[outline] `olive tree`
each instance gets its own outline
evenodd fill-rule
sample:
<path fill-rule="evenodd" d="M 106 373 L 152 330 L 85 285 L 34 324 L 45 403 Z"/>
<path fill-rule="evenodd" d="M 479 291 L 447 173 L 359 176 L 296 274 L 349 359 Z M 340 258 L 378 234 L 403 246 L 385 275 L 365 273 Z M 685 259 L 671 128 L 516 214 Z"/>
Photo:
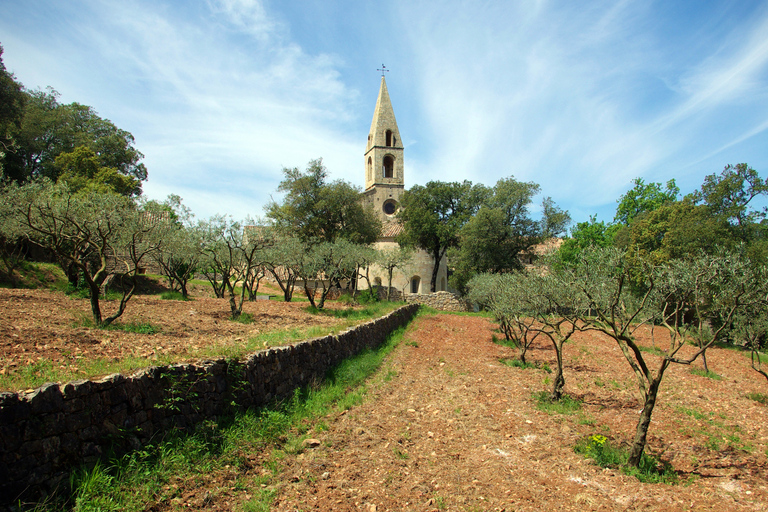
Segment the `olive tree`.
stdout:
<path fill-rule="evenodd" d="M 665 372 L 672 363 L 690 365 L 717 341 L 723 332 L 723 328 L 705 329 L 703 323 L 688 324 L 684 320 L 691 310 L 705 304 L 709 312 L 716 312 L 727 324 L 742 307 L 755 301 L 754 291 L 759 288 L 746 260 L 734 254 L 703 255 L 689 260 L 674 260 L 663 265 L 649 268 L 642 274 L 647 276 L 642 288 L 630 289 L 630 274 L 624 252 L 614 248 L 589 248 L 580 254 L 571 269 L 574 289 L 581 294 L 586 308 L 580 316 L 583 328 L 603 332 L 615 340 L 635 376 L 643 407 L 637 425 L 628 460 L 629 466 L 638 466 L 644 451 L 649 427 Z M 640 326 L 650 321 L 664 325 L 670 333 L 668 345 L 659 358 L 653 354 L 646 355 L 637 342 L 636 333 Z M 680 351 L 692 334 L 697 341 L 698 349 L 690 356 L 681 356 Z"/>
<path fill-rule="evenodd" d="M 379 250 L 376 264 L 386 272 L 387 276 L 387 290 L 386 298 L 389 302 L 391 297 L 392 282 L 394 271 L 398 269 L 402 271 L 408 268 L 413 259 L 414 252 L 412 248 L 405 246 L 398 246 L 393 248 L 387 248 Z"/>
<path fill-rule="evenodd" d="M 252 275 L 262 263 L 264 250 L 274 244 L 273 238 L 251 229 L 250 237 L 244 226 L 254 226 L 253 221 L 247 220 L 242 223 L 220 215 L 213 217 L 208 221 L 199 224 L 203 234 L 202 263 L 203 272 L 211 283 L 218 298 L 228 294 L 232 319 L 240 318 L 246 295 L 249 291 L 249 284 L 253 284 Z M 236 288 L 239 282 L 241 286 L 239 295 Z"/>
<path fill-rule="evenodd" d="M 136 288 L 136 276 L 144 259 L 161 246 L 166 225 L 160 217 L 126 197 L 111 193 L 92 192 L 73 194 L 66 185 L 40 181 L 20 186 L 13 184 L 7 185 L 0 193 L 4 211 L 2 229 L 6 235 L 21 236 L 53 253 L 65 267 L 70 265 L 77 269 L 88 290 L 93 320 L 99 326 L 107 326 L 122 315 Z M 101 309 L 100 293 L 107 280 L 116 276 L 121 283 L 122 295 L 116 311 L 104 319 Z"/>

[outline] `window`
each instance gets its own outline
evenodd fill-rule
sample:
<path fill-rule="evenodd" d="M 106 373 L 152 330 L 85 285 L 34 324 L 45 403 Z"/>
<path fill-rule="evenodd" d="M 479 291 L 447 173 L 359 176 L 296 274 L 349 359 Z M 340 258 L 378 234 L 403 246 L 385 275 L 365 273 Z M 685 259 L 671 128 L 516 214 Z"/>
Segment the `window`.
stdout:
<path fill-rule="evenodd" d="M 368 179 L 371 180 L 373 179 L 372 172 L 372 159 L 370 156 L 368 159 L 367 165 Z"/>
<path fill-rule="evenodd" d="M 394 158 L 388 155 L 384 157 L 383 162 L 383 170 L 385 178 L 392 178 L 393 176 Z"/>
<path fill-rule="evenodd" d="M 395 200 L 389 199 L 382 206 L 384 213 L 391 216 L 392 215 L 396 212 L 397 206 L 397 204 Z"/>
<path fill-rule="evenodd" d="M 393 139 L 391 130 L 387 130 L 386 133 L 386 145 L 387 147 L 391 147 L 393 144 Z"/>
<path fill-rule="evenodd" d="M 420 277 L 418 276 L 413 276 L 411 279 L 411 293 L 416 294 L 420 293 L 419 292 L 420 282 Z"/>
<path fill-rule="evenodd" d="M 376 277 L 374 280 L 374 286 L 382 287 L 382 281 L 381 277 Z"/>

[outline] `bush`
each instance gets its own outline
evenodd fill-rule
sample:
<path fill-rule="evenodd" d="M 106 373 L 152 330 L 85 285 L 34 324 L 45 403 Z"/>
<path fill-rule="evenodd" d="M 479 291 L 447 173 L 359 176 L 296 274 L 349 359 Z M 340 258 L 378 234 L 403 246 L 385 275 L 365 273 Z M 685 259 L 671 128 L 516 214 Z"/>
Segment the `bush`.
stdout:
<path fill-rule="evenodd" d="M 614 468 L 621 469 L 623 473 L 632 476 L 645 483 L 663 483 L 672 484 L 677 483 L 677 475 L 668 463 L 659 461 L 651 455 L 643 453 L 639 466 L 635 468 L 626 465 L 630 452 L 624 447 L 615 446 L 606 436 L 595 434 L 582 439 L 574 445 L 574 451 L 594 460 L 595 464 L 605 468 Z"/>

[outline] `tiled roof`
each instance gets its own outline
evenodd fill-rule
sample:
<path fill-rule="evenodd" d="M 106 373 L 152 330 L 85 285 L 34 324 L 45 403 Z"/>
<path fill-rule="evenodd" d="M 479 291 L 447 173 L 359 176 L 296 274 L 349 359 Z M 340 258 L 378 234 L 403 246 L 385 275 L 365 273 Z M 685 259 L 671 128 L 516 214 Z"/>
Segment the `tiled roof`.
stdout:
<path fill-rule="evenodd" d="M 389 221 L 385 221 L 383 224 L 381 238 L 393 238 L 401 234 L 404 230 L 403 226 L 401 222 L 394 220 Z"/>

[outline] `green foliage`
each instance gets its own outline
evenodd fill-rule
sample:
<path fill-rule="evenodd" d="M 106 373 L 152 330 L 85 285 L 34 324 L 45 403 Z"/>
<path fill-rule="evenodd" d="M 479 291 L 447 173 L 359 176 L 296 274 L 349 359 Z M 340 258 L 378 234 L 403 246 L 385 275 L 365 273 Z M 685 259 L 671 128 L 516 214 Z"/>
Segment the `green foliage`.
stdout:
<path fill-rule="evenodd" d="M 562 262 L 573 263 L 577 254 L 587 247 L 611 247 L 614 243 L 614 238 L 619 228 L 618 224 L 607 224 L 603 221 L 597 222 L 596 216 L 590 216 L 590 220 L 586 222 L 577 223 L 575 227 L 571 229 L 570 237 L 566 238 L 561 245 L 558 251 L 558 257 Z"/>
<path fill-rule="evenodd" d="M 459 231 L 476 212 L 488 190 L 482 185 L 473 185 L 469 181 L 448 183 L 432 181 L 423 186 L 415 185 L 403 194 L 397 217 L 403 224 L 403 232 L 397 240 L 402 246 L 422 248 L 437 262 L 441 261 L 449 249 L 459 245 Z M 436 264 L 430 282 L 430 291 L 436 291 L 437 267 Z"/>
<path fill-rule="evenodd" d="M 550 198 L 545 198 L 542 206 L 543 216 L 542 221 L 535 221 L 530 217 L 529 208 L 533 198 L 540 190 L 540 186 L 532 182 L 520 182 L 511 177 L 499 180 L 492 189 L 484 191 L 484 196 L 479 210 L 462 226 L 459 234 L 460 242 L 457 250 L 450 254 L 455 270 L 451 278 L 451 285 L 461 292 L 465 292 L 467 283 L 473 275 L 483 272 L 507 272 L 523 268 L 519 256 L 544 240 L 562 233 L 570 221 L 570 215 L 556 207 Z"/>
<path fill-rule="evenodd" d="M 16 81 L 15 76 L 7 70 L 2 60 L 3 49 L 0 45 L 0 177 L 4 176 L 15 178 L 12 169 L 7 169 L 6 158 L 11 155 L 15 154 L 18 149 L 18 133 L 21 128 L 27 97 L 23 90 L 22 84 Z"/>
<path fill-rule="evenodd" d="M 762 393 L 751 392 L 746 395 L 746 397 L 750 399 L 758 402 L 764 405 L 768 405 L 768 394 Z"/>
<path fill-rule="evenodd" d="M 645 483 L 657 483 L 674 484 L 678 483 L 678 477 L 669 463 L 659 461 L 654 457 L 644 452 L 640 462 L 637 467 L 626 465 L 630 454 L 625 448 L 614 445 L 612 441 L 603 435 L 595 434 L 582 439 L 574 446 L 574 451 L 591 459 L 599 466 L 606 468 L 620 468 L 625 474 L 632 476 Z"/>
<path fill-rule="evenodd" d="M 188 301 L 193 299 L 184 296 L 181 292 L 175 291 L 167 291 L 161 293 L 160 298 L 164 300 L 173 300 Z"/>
<path fill-rule="evenodd" d="M 533 393 L 533 398 L 536 403 L 537 409 L 551 414 L 555 413 L 556 414 L 569 415 L 574 414 L 581 409 L 581 402 L 567 394 L 563 394 L 558 400 L 553 400 L 550 393 L 545 391 Z"/>
<path fill-rule="evenodd" d="M 709 370 L 706 370 L 702 368 L 693 367 L 690 371 L 691 374 L 700 376 L 708 378 L 719 381 L 723 379 L 723 377 Z"/>
<path fill-rule="evenodd" d="M 642 178 L 637 178 L 633 181 L 634 187 L 619 198 L 614 222 L 626 226 L 630 225 L 635 218 L 642 214 L 653 211 L 666 204 L 675 202 L 680 192 L 673 179 L 667 182 L 664 190 L 661 183 L 650 183 L 646 184 Z"/>
<path fill-rule="evenodd" d="M 380 301 L 378 292 L 376 288 L 369 288 L 359 293 L 356 299 L 358 303 L 364 305 L 376 303 Z"/>
<path fill-rule="evenodd" d="M 381 231 L 381 221 L 370 206 L 365 206 L 360 199 L 361 189 L 339 179 L 328 183 L 328 172 L 322 164 L 322 158 L 309 162 L 305 173 L 296 168 L 283 168 L 284 179 L 277 188 L 279 192 L 285 193 L 282 204 L 273 201 L 266 206 L 266 214 L 284 234 L 298 237 L 303 242 L 309 242 L 317 239 L 332 243 L 342 238 L 356 244 L 369 244 L 376 241 Z"/>
<path fill-rule="evenodd" d="M 44 177 L 56 182 L 62 174 L 68 174 L 67 180 L 77 178 L 80 185 L 88 180 L 90 173 L 96 182 L 118 188 L 127 195 L 136 196 L 141 195 L 141 182 L 147 180 L 147 170 L 141 162 L 143 156 L 134 146 L 134 138 L 129 132 L 117 128 L 113 123 L 98 116 L 94 108 L 76 103 L 59 104 L 59 94 L 51 88 L 46 91 L 37 90 L 25 94 L 24 111 L 21 125 L 14 138 L 16 151 L 6 156 L 4 170 L 7 176 L 20 183 Z M 57 163 L 57 157 L 67 154 L 71 155 Z M 99 171 L 91 174 L 92 163 Z M 78 156 L 86 156 L 86 163 Z M 76 165 L 79 159 L 83 165 Z"/>

